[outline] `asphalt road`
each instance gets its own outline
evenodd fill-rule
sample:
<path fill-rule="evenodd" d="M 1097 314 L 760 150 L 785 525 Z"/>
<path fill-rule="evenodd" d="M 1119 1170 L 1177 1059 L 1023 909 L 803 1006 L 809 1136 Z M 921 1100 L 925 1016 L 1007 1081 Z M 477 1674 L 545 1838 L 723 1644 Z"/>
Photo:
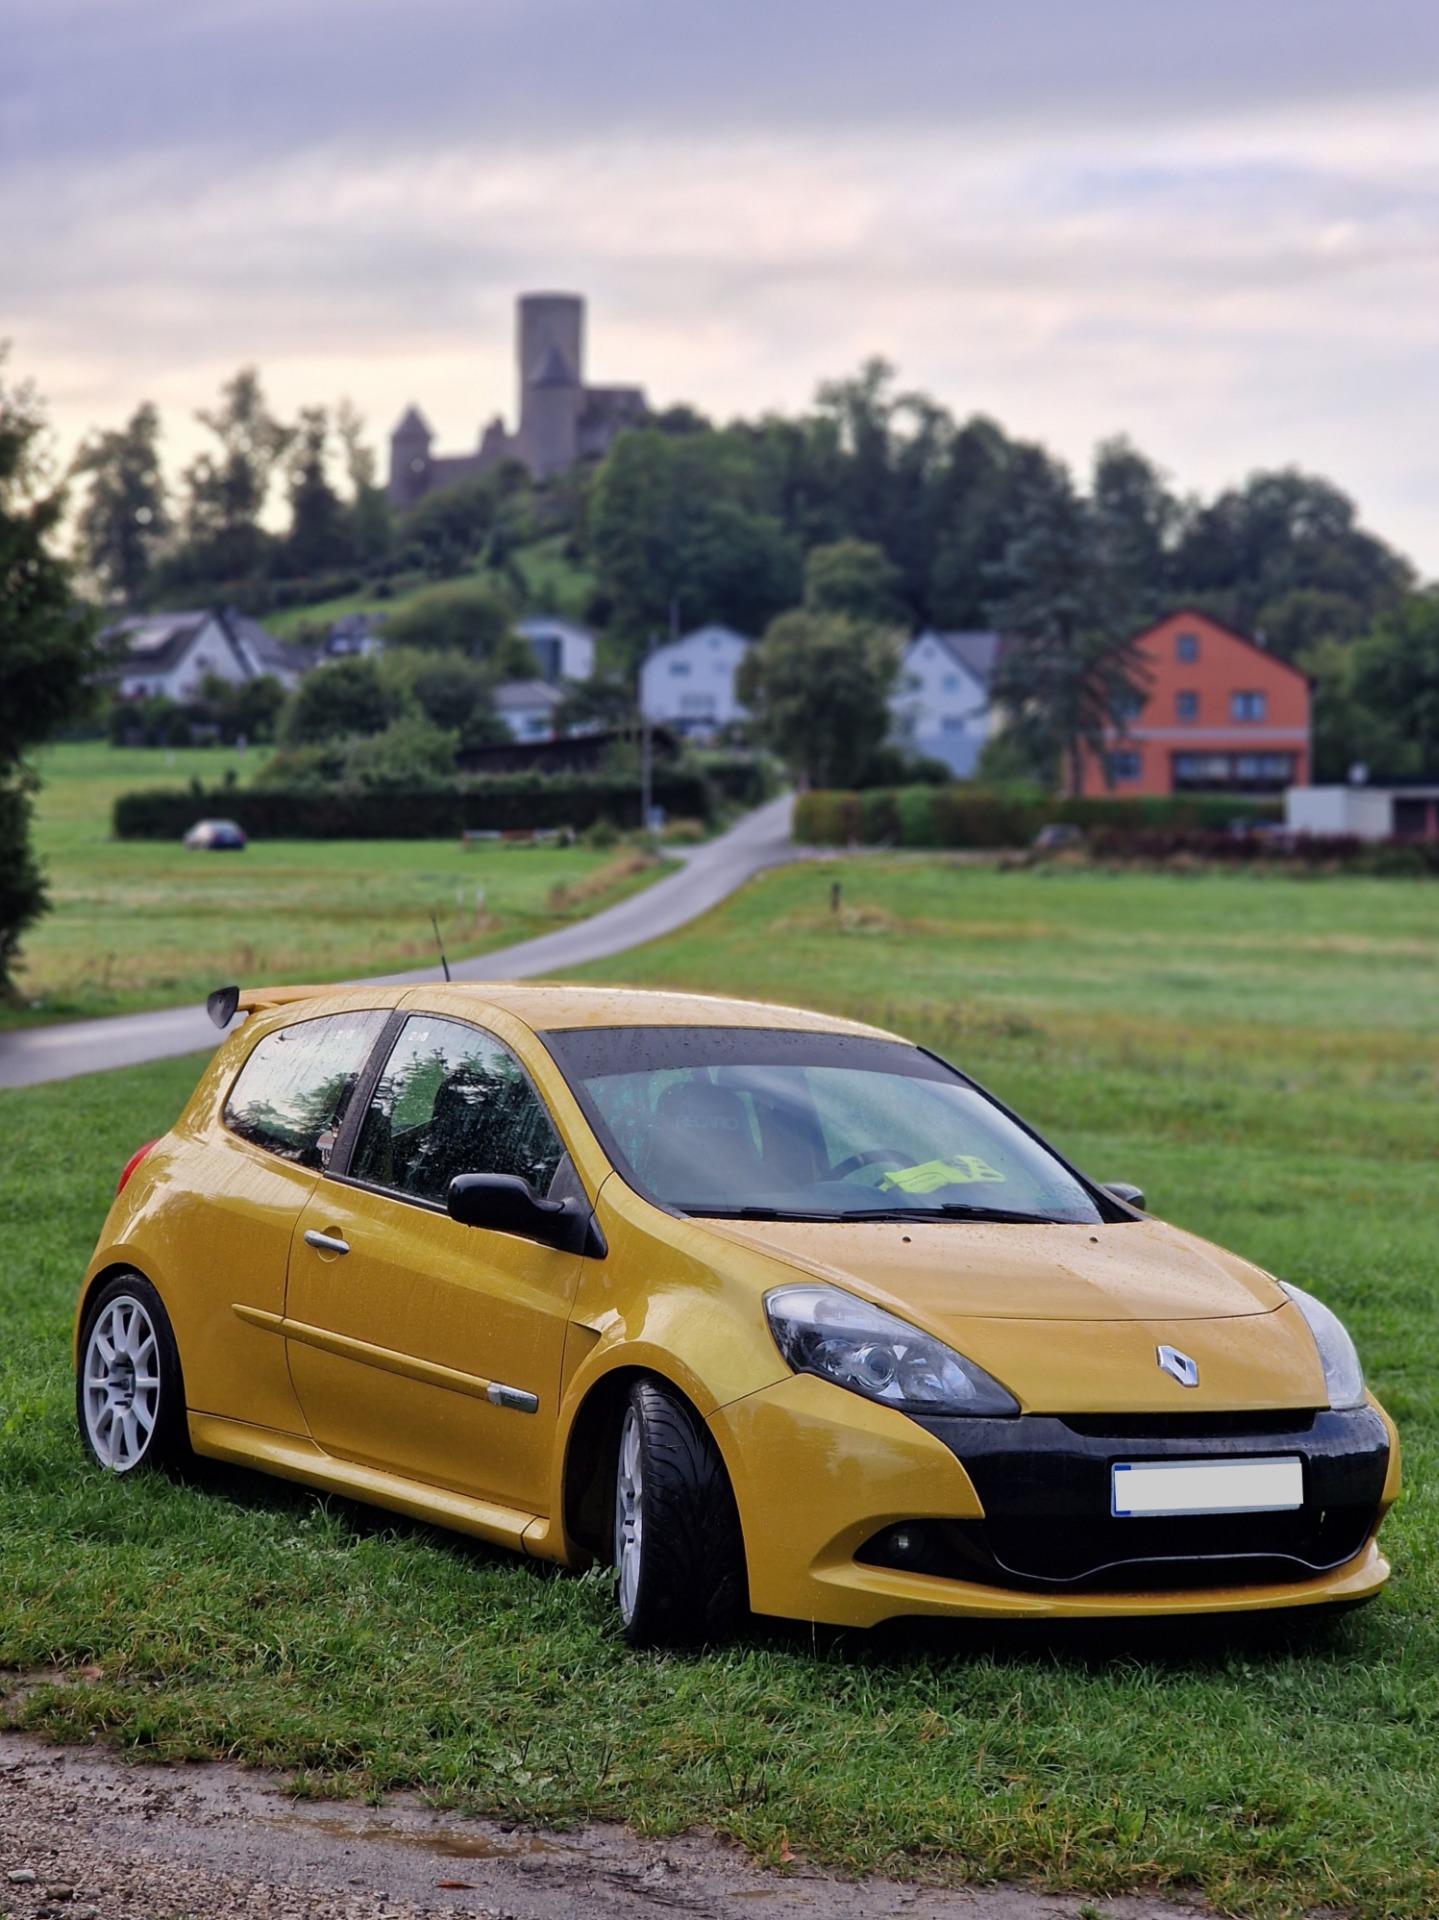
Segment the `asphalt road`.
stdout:
<path fill-rule="evenodd" d="M 796 856 L 790 836 L 792 796 L 786 795 L 749 814 L 719 838 L 684 852 L 682 869 L 605 911 L 541 937 L 450 964 L 455 980 L 484 981 L 557 976 L 586 962 L 603 959 L 673 931 L 707 911 L 761 870 Z M 214 1048 L 219 1036 L 200 1005 L 0 1033 L 0 1087 L 20 1087 Z M 417 970 L 367 979 L 366 984 L 416 984 L 438 979 L 437 963 Z"/>

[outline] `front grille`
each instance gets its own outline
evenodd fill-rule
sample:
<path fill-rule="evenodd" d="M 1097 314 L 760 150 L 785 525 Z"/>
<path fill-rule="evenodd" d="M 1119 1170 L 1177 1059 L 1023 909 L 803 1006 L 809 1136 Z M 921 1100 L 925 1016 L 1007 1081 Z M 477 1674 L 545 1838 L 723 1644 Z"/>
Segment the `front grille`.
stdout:
<path fill-rule="evenodd" d="M 1194 1442 L 1237 1437 L 1256 1438 L 1277 1435 L 1294 1436 L 1311 1432 L 1315 1416 L 1312 1411 L 1279 1410 L 1274 1412 L 1202 1414 L 1060 1415 L 1060 1425 L 1083 1437 Z"/>
<path fill-rule="evenodd" d="M 923 1521 L 877 1533 L 857 1557 L 870 1563 L 1013 1588 L 1092 1591 L 1271 1583 L 1307 1578 L 1342 1565 L 1360 1553 L 1376 1522 L 1388 1461 L 1388 1434 L 1376 1413 L 1363 1408 L 1352 1412 L 1166 1417 L 1024 1416 L 1012 1420 L 924 1419 L 919 1422 L 944 1441 L 962 1462 L 984 1506 L 984 1520 Z M 1129 1518 L 1111 1514 L 1112 1466 L 1118 1461 L 1242 1458 L 1279 1453 L 1296 1453 L 1303 1461 L 1304 1505 L 1293 1512 Z"/>

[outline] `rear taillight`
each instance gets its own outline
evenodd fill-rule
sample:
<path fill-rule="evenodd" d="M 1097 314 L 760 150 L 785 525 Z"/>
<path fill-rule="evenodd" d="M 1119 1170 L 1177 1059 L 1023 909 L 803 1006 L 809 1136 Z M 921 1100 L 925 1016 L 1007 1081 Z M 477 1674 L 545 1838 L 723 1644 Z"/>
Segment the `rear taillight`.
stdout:
<path fill-rule="evenodd" d="M 117 1183 L 116 1194 L 121 1193 L 135 1170 L 148 1153 L 158 1144 L 158 1140 L 151 1140 L 140 1147 L 130 1158 L 122 1169 Z"/>

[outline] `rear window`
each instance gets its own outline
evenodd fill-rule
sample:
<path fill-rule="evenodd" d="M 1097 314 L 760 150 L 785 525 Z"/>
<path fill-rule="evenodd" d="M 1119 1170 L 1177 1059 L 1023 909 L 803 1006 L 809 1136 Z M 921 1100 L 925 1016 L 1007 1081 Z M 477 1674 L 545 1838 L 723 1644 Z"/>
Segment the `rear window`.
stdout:
<path fill-rule="evenodd" d="M 326 1016 L 289 1025 L 264 1037 L 251 1052 L 232 1089 L 223 1109 L 224 1125 L 236 1135 L 291 1162 L 321 1170 L 327 1165 L 359 1076 L 389 1016 L 379 1010 Z"/>

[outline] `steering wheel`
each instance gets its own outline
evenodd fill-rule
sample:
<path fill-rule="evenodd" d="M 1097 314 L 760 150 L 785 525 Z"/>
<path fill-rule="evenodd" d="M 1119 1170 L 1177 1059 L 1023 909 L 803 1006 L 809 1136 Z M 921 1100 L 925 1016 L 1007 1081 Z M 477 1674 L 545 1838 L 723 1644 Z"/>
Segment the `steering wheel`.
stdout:
<path fill-rule="evenodd" d="M 895 1166 L 906 1166 L 912 1163 L 908 1153 L 893 1147 L 881 1146 L 853 1154 L 831 1170 L 829 1178 L 836 1181 L 845 1179 L 852 1173 L 865 1166 L 887 1162 Z"/>

